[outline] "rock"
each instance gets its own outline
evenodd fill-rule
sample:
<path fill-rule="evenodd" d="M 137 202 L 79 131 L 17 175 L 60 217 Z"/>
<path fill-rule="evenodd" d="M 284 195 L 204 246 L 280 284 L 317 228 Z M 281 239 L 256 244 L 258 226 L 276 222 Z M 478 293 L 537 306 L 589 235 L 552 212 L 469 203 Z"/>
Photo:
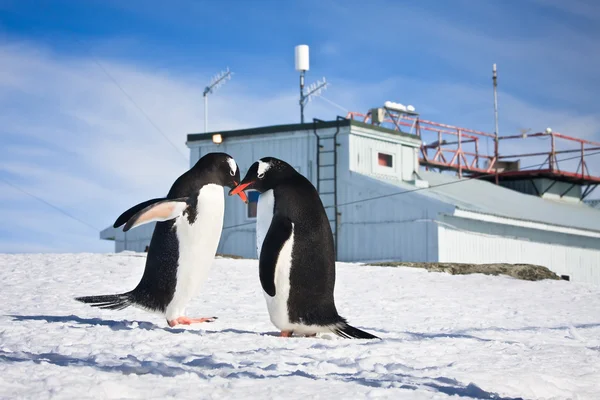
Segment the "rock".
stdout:
<path fill-rule="evenodd" d="M 380 262 L 376 263 L 363 264 L 365 265 L 397 267 L 401 266 L 406 267 L 423 268 L 431 272 L 445 272 L 454 275 L 461 275 L 479 273 L 489 275 L 506 275 L 517 279 L 533 281 L 548 279 L 558 280 L 561 278 L 546 267 L 530 264 L 509 264 L 505 263 L 485 264 L 445 263 L 404 262 Z"/>

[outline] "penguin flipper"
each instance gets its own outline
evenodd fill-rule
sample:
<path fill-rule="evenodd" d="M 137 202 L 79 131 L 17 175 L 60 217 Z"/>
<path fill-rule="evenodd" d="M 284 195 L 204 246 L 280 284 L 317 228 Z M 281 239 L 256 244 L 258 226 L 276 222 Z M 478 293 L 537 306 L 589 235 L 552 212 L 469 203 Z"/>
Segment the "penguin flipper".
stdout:
<path fill-rule="evenodd" d="M 263 289 L 268 295 L 273 297 L 276 293 L 275 282 L 275 272 L 279 254 L 286 241 L 289 239 L 292 233 L 292 223 L 288 218 L 275 214 L 272 220 L 268 231 L 263 242 L 259 262 L 259 273 L 261 284 Z"/>
<path fill-rule="evenodd" d="M 121 214 L 117 219 L 113 225 L 114 229 L 126 223 L 130 218 L 141 210 L 155 203 L 166 200 L 166 198 L 155 198 L 141 203 L 134 206 L 129 209 Z"/>
<path fill-rule="evenodd" d="M 155 221 L 166 221 L 180 216 L 185 211 L 189 204 L 187 203 L 188 197 L 172 199 L 163 199 L 147 206 L 138 211 L 128 220 L 123 229 L 124 232 L 141 225 Z"/>

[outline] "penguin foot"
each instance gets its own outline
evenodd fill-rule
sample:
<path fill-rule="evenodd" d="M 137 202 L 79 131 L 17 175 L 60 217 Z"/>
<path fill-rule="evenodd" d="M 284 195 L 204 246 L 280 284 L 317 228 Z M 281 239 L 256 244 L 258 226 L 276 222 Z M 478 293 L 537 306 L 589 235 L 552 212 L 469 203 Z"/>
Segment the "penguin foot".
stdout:
<path fill-rule="evenodd" d="M 293 332 L 291 331 L 281 331 L 280 336 L 281 337 L 291 337 Z"/>
<path fill-rule="evenodd" d="M 176 318 L 178 319 L 173 320 L 169 320 L 167 321 L 170 327 L 172 327 L 179 324 L 185 325 L 189 325 L 194 323 L 213 322 L 218 318 L 216 317 L 196 318 L 180 317 Z"/>

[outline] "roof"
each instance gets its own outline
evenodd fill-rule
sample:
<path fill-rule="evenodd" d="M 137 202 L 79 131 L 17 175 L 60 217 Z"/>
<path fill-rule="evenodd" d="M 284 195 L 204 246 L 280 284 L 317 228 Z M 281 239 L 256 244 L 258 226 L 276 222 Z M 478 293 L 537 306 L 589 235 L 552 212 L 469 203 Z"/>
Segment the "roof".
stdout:
<path fill-rule="evenodd" d="M 326 128 L 345 127 L 351 126 L 364 128 L 376 131 L 420 140 L 420 138 L 416 135 L 398 131 L 362 122 L 343 118 L 339 120 L 313 122 L 301 124 L 294 124 L 276 125 L 261 127 L 238 130 L 224 131 L 219 131 L 204 133 L 192 133 L 187 135 L 187 142 L 207 140 L 212 140 L 212 136 L 218 133 L 224 138 L 259 135 L 272 134 L 304 130 L 311 130 L 315 128 L 322 129 Z"/>
<path fill-rule="evenodd" d="M 600 232 L 600 212 L 582 203 L 569 203 L 562 201 L 547 199 L 514 191 L 489 182 L 466 178 L 460 179 L 455 176 L 427 171 L 419 171 L 419 177 L 428 182 L 431 188 L 419 192 L 453 205 L 462 210 L 515 219 L 594 231 Z"/>

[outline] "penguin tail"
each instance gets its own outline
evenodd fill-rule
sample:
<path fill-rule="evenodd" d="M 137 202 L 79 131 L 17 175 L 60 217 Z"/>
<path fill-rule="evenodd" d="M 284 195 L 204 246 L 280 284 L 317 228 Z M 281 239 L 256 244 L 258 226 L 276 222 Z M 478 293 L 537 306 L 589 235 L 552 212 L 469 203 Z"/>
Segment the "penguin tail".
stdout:
<path fill-rule="evenodd" d="M 98 307 L 103 309 L 120 310 L 128 307 L 133 304 L 133 297 L 130 291 L 126 293 L 110 295 L 87 296 L 81 297 L 76 297 L 75 300 L 85 303 L 89 304 L 93 307 Z"/>
<path fill-rule="evenodd" d="M 332 332 L 337 335 L 344 338 L 355 339 L 380 339 L 380 338 L 369 333 L 349 325 L 345 320 L 341 322 L 336 324 L 332 328 Z"/>

